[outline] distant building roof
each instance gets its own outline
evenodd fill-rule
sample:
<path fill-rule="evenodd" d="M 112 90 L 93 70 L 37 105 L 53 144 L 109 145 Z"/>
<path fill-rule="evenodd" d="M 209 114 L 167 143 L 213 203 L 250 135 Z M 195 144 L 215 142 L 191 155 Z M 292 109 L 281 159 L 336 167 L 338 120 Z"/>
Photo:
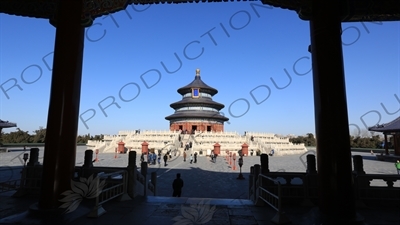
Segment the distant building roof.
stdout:
<path fill-rule="evenodd" d="M 388 123 L 380 124 L 374 125 L 376 126 L 370 127 L 368 129 L 369 131 L 373 131 L 386 133 L 391 132 L 400 132 L 400 116 L 394 120 Z"/>

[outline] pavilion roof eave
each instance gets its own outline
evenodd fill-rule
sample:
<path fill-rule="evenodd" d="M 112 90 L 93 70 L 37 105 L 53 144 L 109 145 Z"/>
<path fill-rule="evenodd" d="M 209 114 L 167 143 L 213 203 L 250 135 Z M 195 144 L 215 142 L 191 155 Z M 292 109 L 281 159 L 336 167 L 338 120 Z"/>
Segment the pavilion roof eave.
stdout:
<path fill-rule="evenodd" d="M 340 14 L 343 22 L 379 21 L 400 21 L 400 0 L 346 0 L 343 4 Z M 140 5 L 157 4 L 162 4 L 197 3 L 228 2 L 228 0 L 154 0 L 152 1 L 142 0 L 84 0 L 84 11 L 82 15 L 82 24 L 89 27 L 94 19 L 105 15 L 123 10 L 130 4 Z M 58 0 L 0 0 L 0 13 L 13 15 L 47 19 L 54 19 L 55 17 Z M 312 8 L 311 0 L 261 0 L 262 4 L 270 5 L 274 7 L 296 11 L 299 15 L 300 19 L 305 20 L 311 20 Z M 235 0 L 239 2 L 247 0 Z M 249 0 L 253 2 L 258 0 Z"/>
<path fill-rule="evenodd" d="M 17 125 L 18 124 L 14 123 L 7 121 L 0 120 L 0 128 L 6 128 L 17 127 Z"/>
<path fill-rule="evenodd" d="M 170 105 L 171 108 L 176 109 L 182 107 L 189 106 L 198 105 L 202 105 L 205 107 L 210 107 L 219 110 L 223 109 L 225 107 L 223 104 L 216 102 L 212 100 L 201 98 L 197 99 L 185 98 L 185 99 L 175 102 L 171 104 Z"/>
<path fill-rule="evenodd" d="M 371 131 L 387 133 L 396 133 L 400 132 L 400 116 L 398 117 L 392 121 L 384 124 L 379 125 L 379 124 L 376 125 L 372 127 L 369 127 L 368 130 Z"/>
<path fill-rule="evenodd" d="M 400 21 L 400 1 L 396 0 L 348 0 L 343 2 L 342 0 L 343 4 L 339 13 L 339 14 L 342 19 L 342 22 L 351 22 L 374 21 Z M 310 20 L 312 17 L 312 0 L 261 0 L 263 4 L 272 5 L 270 6 L 296 11 L 302 20 Z"/>
<path fill-rule="evenodd" d="M 208 112 L 202 112 L 190 111 L 192 112 L 186 111 L 188 112 L 177 112 L 173 114 L 166 117 L 165 118 L 166 120 L 183 119 L 189 118 L 208 119 L 219 120 L 223 121 L 227 121 L 230 119 L 218 113 Z"/>
<path fill-rule="evenodd" d="M 120 11 L 125 10 L 128 5 L 139 5 L 162 4 L 196 3 L 225 2 L 229 0 L 156 0 L 152 1 L 142 0 L 83 0 L 83 6 L 84 10 L 82 14 L 82 26 L 90 26 L 95 19 L 99 17 Z M 48 19 L 52 21 L 56 18 L 57 4 L 58 0 L 0 0 L 0 13 L 18 16 L 44 19 Z M 246 0 L 234 0 L 238 2 Z M 249 1 L 259 1 L 257 0 L 248 0 Z"/>

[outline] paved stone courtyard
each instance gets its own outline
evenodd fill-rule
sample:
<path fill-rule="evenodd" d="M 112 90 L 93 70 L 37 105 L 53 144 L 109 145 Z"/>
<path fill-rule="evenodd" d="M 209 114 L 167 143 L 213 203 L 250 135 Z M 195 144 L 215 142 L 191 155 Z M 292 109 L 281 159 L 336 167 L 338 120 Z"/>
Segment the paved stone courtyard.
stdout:
<path fill-rule="evenodd" d="M 88 224 L 105 225 L 113 224 L 117 225 L 124 224 L 161 224 L 166 225 L 193 224 L 220 225 L 234 225 L 238 224 L 245 225 L 275 224 L 270 220 L 276 216 L 276 211 L 269 207 L 256 207 L 248 198 L 248 176 L 251 165 L 260 164 L 259 156 L 244 157 L 244 164 L 242 168 L 245 180 L 238 180 L 239 166 L 234 170 L 224 157 L 218 157 L 216 163 L 212 162 L 209 157 L 199 156 L 197 163 L 184 162 L 181 155 L 173 155 L 167 166 L 161 165 L 149 165 L 148 180 L 151 172 L 157 172 L 157 197 L 150 196 L 146 197 L 138 197 L 133 200 L 120 202 L 116 201 L 110 201 L 103 206 L 107 213 L 96 219 L 86 217 L 93 206 L 83 205 L 78 208 L 78 215 L 68 221 L 64 221 L 65 224 Z M 19 198 L 11 198 L 12 191 L 0 194 L 0 224 L 55 224 L 60 222 L 54 221 L 44 221 L 43 217 L 33 218 L 26 212 L 30 205 L 37 203 L 38 199 L 29 197 Z M 0 182 L 20 178 L 20 171 L 23 166 L 23 151 L 16 151 L 7 153 L 0 153 Z M 370 224 L 399 224 L 398 209 L 390 208 L 382 209 L 378 207 L 357 208 L 357 212 Z M 306 172 L 306 154 L 302 155 L 280 156 L 269 157 L 269 171 Z M 377 161 L 374 156 L 369 153 L 361 153 L 353 152 L 353 155 L 362 155 L 364 159 L 364 169 L 367 174 L 397 174 L 393 163 L 389 162 Z M 315 221 L 314 215 L 316 207 L 285 207 L 285 214 L 292 224 L 309 225 L 311 221 Z M 118 154 L 116 159 L 115 154 L 105 153 L 98 156 L 99 162 L 94 163 L 94 166 L 127 167 L 128 162 L 128 154 Z M 185 184 L 181 198 L 171 198 L 172 192 L 172 182 L 178 172 L 181 173 Z M 85 147 L 78 147 L 76 165 L 83 166 Z M 43 147 L 39 153 L 39 162 L 43 160 Z M 377 185 L 386 185 L 381 181 L 371 183 Z M 139 154 L 137 160 L 137 165 L 140 166 Z M 308 154 L 316 154 L 311 149 Z M 394 186 L 400 186 L 398 180 Z"/>
<path fill-rule="evenodd" d="M 259 156 L 252 156 L 244 157 L 242 172 L 246 180 L 237 180 L 240 171 L 236 160 L 235 170 L 228 162 L 224 156 L 217 157 L 216 163 L 212 162 L 210 158 L 205 156 L 199 155 L 197 163 L 190 164 L 189 160 L 183 161 L 183 156 L 172 154 L 172 158 L 168 162 L 166 167 L 162 164 L 150 165 L 148 171 L 148 179 L 150 179 L 151 172 L 157 172 L 157 196 L 172 196 L 172 182 L 176 175 L 176 173 L 180 173 L 184 182 L 182 197 L 217 198 L 244 199 L 248 199 L 248 175 L 250 171 L 250 166 L 261 163 Z M 299 155 L 277 156 L 269 157 L 269 167 L 270 171 L 290 172 L 306 172 L 306 154 L 315 154 L 315 150 L 310 150 L 305 154 Z M 13 151 L 15 152 L 0 153 L 0 182 L 20 178 L 20 170 L 24 163 L 23 158 L 24 151 Z M 353 152 L 352 155 L 359 155 L 363 156 L 364 171 L 368 174 L 397 174 L 394 163 L 381 161 L 376 160 L 375 156 L 369 153 Z M 114 153 L 100 153 L 98 156 L 99 162 L 95 162 L 93 166 L 126 167 L 128 164 L 128 154 L 118 154 L 116 159 Z M 84 161 L 84 153 L 87 146 L 77 146 L 76 166 L 82 166 Z M 43 148 L 40 148 L 39 155 L 39 161 L 43 163 Z M 138 153 L 136 164 L 140 170 L 140 156 Z M 373 181 L 371 185 L 384 185 L 377 181 Z M 399 181 L 397 181 L 394 186 L 400 186 Z M 95 153 L 92 157 L 95 158 Z"/>

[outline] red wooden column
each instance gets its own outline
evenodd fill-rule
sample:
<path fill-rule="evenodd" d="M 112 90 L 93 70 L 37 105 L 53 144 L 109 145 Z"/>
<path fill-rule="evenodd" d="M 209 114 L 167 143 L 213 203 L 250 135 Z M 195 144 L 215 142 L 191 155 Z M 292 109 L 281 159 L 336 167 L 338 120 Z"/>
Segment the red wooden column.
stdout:
<path fill-rule="evenodd" d="M 43 171 L 41 193 L 38 205 L 40 209 L 56 209 L 60 204 L 59 200 L 62 192 L 71 189 L 71 180 L 74 171 L 76 154 L 76 142 L 79 114 L 83 53 L 84 43 L 84 28 L 81 24 L 82 5 L 82 0 L 58 0 L 58 14 L 55 19 L 56 33 L 54 52 L 50 100 L 48 113 L 46 138 L 44 154 Z"/>
<path fill-rule="evenodd" d="M 356 220 L 355 201 L 352 179 L 352 170 L 347 107 L 343 59 L 341 35 L 340 1 L 328 1 L 312 0 L 313 15 L 310 24 L 314 95 L 316 136 L 318 139 L 317 146 L 319 207 L 321 224 L 326 222 L 330 224 L 351 224 Z"/>

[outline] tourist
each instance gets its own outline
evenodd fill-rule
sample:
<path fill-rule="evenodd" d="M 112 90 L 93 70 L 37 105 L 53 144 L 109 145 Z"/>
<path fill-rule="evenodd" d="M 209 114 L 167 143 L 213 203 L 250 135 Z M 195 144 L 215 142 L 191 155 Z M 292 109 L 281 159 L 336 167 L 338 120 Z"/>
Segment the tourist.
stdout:
<path fill-rule="evenodd" d="M 270 154 L 269 152 L 269 156 L 273 156 L 274 154 L 274 149 L 271 149 Z"/>
<path fill-rule="evenodd" d="M 197 163 L 197 152 L 195 152 L 194 155 L 194 163 Z"/>
<path fill-rule="evenodd" d="M 216 162 L 216 161 L 218 154 L 214 154 L 214 159 L 213 160 L 215 164 Z"/>
<path fill-rule="evenodd" d="M 184 161 L 185 163 L 187 155 L 185 151 L 184 151 L 183 155 Z"/>
<path fill-rule="evenodd" d="M 160 166 L 161 162 L 161 153 L 159 153 L 158 156 L 158 163 Z"/>
<path fill-rule="evenodd" d="M 400 176 L 400 162 L 398 159 L 397 162 L 395 164 L 397 171 L 397 172 Z"/>
<path fill-rule="evenodd" d="M 183 181 L 180 177 L 180 173 L 177 173 L 176 175 L 176 179 L 174 180 L 172 185 L 173 189 L 173 197 L 181 197 L 182 187 L 184 186 L 184 182 Z"/>
<path fill-rule="evenodd" d="M 144 162 L 144 157 L 143 152 L 140 157 L 140 161 L 143 162 Z"/>
<path fill-rule="evenodd" d="M 191 153 L 190 158 L 190 163 L 191 165 L 193 161 L 193 157 Z"/>
<path fill-rule="evenodd" d="M 168 156 L 166 153 L 163 158 L 164 160 L 164 164 L 166 168 L 167 165 Z"/>

